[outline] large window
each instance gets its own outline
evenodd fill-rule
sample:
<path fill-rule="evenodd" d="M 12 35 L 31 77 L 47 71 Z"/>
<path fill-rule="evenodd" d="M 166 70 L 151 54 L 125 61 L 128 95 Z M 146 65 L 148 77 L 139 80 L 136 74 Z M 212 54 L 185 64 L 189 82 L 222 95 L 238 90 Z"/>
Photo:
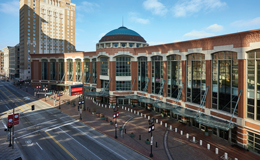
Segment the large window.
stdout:
<path fill-rule="evenodd" d="M 116 76 L 131 76 L 131 59 L 130 57 L 122 56 L 121 57 L 117 57 L 116 60 Z"/>
<path fill-rule="evenodd" d="M 198 53 L 192 53 L 194 54 L 189 54 L 187 57 L 187 101 L 190 102 L 198 104 L 200 104 L 202 98 L 206 88 L 206 84 L 205 80 L 206 76 L 205 57 L 205 55 Z"/>
<path fill-rule="evenodd" d="M 50 74 L 51 78 L 50 79 L 52 80 L 56 80 L 56 60 L 52 59 L 50 61 Z"/>
<path fill-rule="evenodd" d="M 92 83 L 96 84 L 96 59 L 92 59 Z"/>
<path fill-rule="evenodd" d="M 256 50 L 248 52 L 247 56 L 247 70 L 248 68 L 247 75 L 247 98 L 248 96 L 247 103 L 247 118 L 249 118 L 260 121 L 260 49 L 259 49 L 257 50 Z"/>
<path fill-rule="evenodd" d="M 238 66 L 237 53 L 226 51 L 222 51 L 224 52 L 219 52 L 212 54 L 212 108 L 225 111 L 231 113 L 233 113 L 238 97 Z M 237 110 L 236 108 L 235 114 L 237 115 Z"/>
<path fill-rule="evenodd" d="M 90 83 L 90 78 L 89 80 L 90 74 L 90 59 L 84 59 L 84 69 L 85 79 L 85 83 Z"/>
<path fill-rule="evenodd" d="M 75 68 L 76 74 L 75 72 L 76 76 L 75 74 L 76 78 L 76 82 L 81 82 L 82 73 L 81 70 L 81 59 L 76 59 L 75 62 Z"/>
<path fill-rule="evenodd" d="M 163 81 L 163 58 L 160 56 L 156 56 L 152 57 L 152 62 L 151 66 L 153 67 L 151 67 L 152 73 L 152 93 L 157 94 L 159 93 L 161 85 Z M 162 96 L 163 92 L 163 90 L 161 94 Z"/>
<path fill-rule="evenodd" d="M 121 91 L 127 91 L 131 90 L 131 81 L 116 81 L 116 90 Z"/>
<path fill-rule="evenodd" d="M 247 140 L 248 138 L 248 144 L 247 142 L 248 149 L 253 151 L 259 154 L 260 154 L 260 135 L 254 134 L 256 133 L 248 132 L 248 136 Z"/>
<path fill-rule="evenodd" d="M 59 59 L 58 65 L 59 64 L 59 80 L 62 80 L 63 77 L 64 77 L 64 60 L 63 59 Z M 64 80 L 64 79 L 63 80 Z"/>
<path fill-rule="evenodd" d="M 103 75 L 107 76 L 108 74 L 108 59 L 110 58 L 106 57 L 102 57 L 100 58 L 100 62 L 101 68 L 100 66 L 101 70 L 101 75 Z"/>
<path fill-rule="evenodd" d="M 44 59 L 44 60 L 41 61 L 42 65 L 42 80 L 48 80 L 48 61 Z"/>
<path fill-rule="evenodd" d="M 67 59 L 67 81 L 73 81 L 73 60 L 71 59 Z"/>
<path fill-rule="evenodd" d="M 179 55 L 172 55 L 167 57 L 167 85 L 168 89 L 167 96 L 170 97 L 177 98 L 178 92 L 182 85 L 182 69 L 181 56 Z"/>
<path fill-rule="evenodd" d="M 147 57 L 139 57 L 138 60 L 138 89 L 139 91 L 143 91 L 148 80 L 148 68 Z"/>

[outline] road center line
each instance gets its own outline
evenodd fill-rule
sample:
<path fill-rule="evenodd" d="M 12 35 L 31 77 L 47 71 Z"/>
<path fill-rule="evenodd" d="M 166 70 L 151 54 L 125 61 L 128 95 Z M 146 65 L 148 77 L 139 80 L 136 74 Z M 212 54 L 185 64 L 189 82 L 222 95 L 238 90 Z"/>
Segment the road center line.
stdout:
<path fill-rule="evenodd" d="M 90 136 L 81 130 L 77 128 L 75 128 L 75 127 L 71 125 L 71 126 L 79 131 L 90 138 L 101 146 L 107 149 L 117 155 L 123 159 L 127 160 L 127 159 L 116 152 L 103 144 Z"/>
<path fill-rule="evenodd" d="M 41 150 L 43 150 L 37 142 L 36 143 Z"/>
<path fill-rule="evenodd" d="M 60 128 L 59 129 L 67 135 L 74 140 L 80 145 L 91 153 L 99 159 L 102 160 L 102 159 L 95 154 L 87 148 L 80 143 L 75 139 L 63 130 Z"/>

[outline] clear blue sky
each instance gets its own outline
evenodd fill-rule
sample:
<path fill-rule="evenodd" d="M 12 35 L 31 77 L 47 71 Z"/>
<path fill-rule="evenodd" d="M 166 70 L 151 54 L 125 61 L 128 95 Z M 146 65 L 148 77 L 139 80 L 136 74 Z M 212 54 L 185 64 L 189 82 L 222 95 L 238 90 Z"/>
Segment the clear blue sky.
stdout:
<path fill-rule="evenodd" d="M 95 45 L 101 38 L 106 33 L 121 26 L 122 24 L 122 17 L 124 17 L 124 26 L 137 32 L 151 45 L 181 41 L 226 34 L 256 29 L 260 29 L 260 0 L 86 0 L 72 0 L 71 2 L 76 4 L 76 49 L 82 51 L 95 51 Z M 13 46 L 19 43 L 19 0 L 0 0 L 0 51 L 7 45 Z"/>

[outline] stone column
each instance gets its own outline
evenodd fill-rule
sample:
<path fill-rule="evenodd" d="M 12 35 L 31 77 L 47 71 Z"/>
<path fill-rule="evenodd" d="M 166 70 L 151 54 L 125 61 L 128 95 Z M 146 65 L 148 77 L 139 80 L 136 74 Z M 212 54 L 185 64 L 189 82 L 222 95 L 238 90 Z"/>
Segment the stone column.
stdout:
<path fill-rule="evenodd" d="M 147 88 L 148 86 L 148 93 L 151 93 L 151 83 L 152 79 L 151 72 L 151 61 L 147 61 L 148 65 L 148 74 L 149 82 Z"/>
<path fill-rule="evenodd" d="M 237 129 L 237 143 L 240 145 L 245 147 L 246 149 L 247 145 L 247 132 L 246 128 L 242 127 L 243 126 L 238 126 Z"/>
<path fill-rule="evenodd" d="M 182 101 L 185 102 L 186 102 L 186 89 L 187 85 L 186 82 L 187 84 L 186 74 L 187 76 L 186 71 L 186 61 L 184 60 L 182 60 L 182 84 L 184 81 L 184 85 L 182 91 Z"/>
<path fill-rule="evenodd" d="M 112 80 L 110 81 L 109 88 L 110 91 L 116 91 L 116 78 L 115 80 L 116 76 L 116 62 L 114 61 L 109 61 L 109 80 L 112 76 Z"/>
<path fill-rule="evenodd" d="M 246 78 L 246 61 L 245 59 L 242 59 L 238 60 L 238 94 L 239 94 L 241 89 L 242 90 L 244 91 L 242 92 L 237 108 L 238 106 L 238 117 L 243 118 L 243 119 L 246 118 L 246 108 L 247 108 L 245 104 L 246 104 L 247 97 L 246 94 L 247 76 Z"/>
<path fill-rule="evenodd" d="M 101 88 L 101 83 L 100 76 L 99 76 L 101 72 L 100 69 L 101 71 L 100 61 L 96 61 L 96 68 L 97 78 L 96 82 L 97 86 L 97 88 Z"/>
<path fill-rule="evenodd" d="M 116 104 L 116 96 L 112 95 L 110 95 L 109 98 L 109 103 L 112 104 L 112 102 L 114 107 Z"/>
<path fill-rule="evenodd" d="M 137 91 L 138 78 L 137 63 L 136 61 L 132 61 L 131 64 L 131 80 L 132 78 L 131 83 L 131 88 L 134 82 L 135 79 L 135 83 L 133 87 L 132 91 Z"/>
<path fill-rule="evenodd" d="M 167 97 L 167 61 L 163 61 L 163 78 L 165 81 L 163 88 L 163 97 Z"/>
<path fill-rule="evenodd" d="M 206 88 L 208 84 L 208 86 L 209 86 L 207 94 L 205 103 L 205 107 L 210 109 L 211 107 L 211 87 L 212 89 L 211 83 L 212 79 L 211 81 L 211 68 L 212 70 L 211 64 L 211 60 L 206 60 Z"/>

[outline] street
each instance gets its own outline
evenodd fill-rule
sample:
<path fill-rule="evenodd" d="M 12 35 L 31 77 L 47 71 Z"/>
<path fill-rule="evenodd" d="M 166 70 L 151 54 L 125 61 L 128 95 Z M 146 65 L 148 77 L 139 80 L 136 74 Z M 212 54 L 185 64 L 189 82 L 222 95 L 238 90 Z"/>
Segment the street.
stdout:
<path fill-rule="evenodd" d="M 19 125 L 15 125 L 15 141 L 18 145 L 22 153 L 24 158 L 29 160 L 42 159 L 107 159 L 147 159 L 147 158 L 116 141 L 73 118 L 44 102 L 39 100 L 36 98 L 12 85 L 8 82 L 0 82 L 0 102 L 1 126 L 5 127 L 7 120 L 7 115 L 12 114 L 12 108 L 15 107 L 15 113 L 20 113 Z M 35 105 L 35 111 L 31 110 L 31 105 Z M 5 159 L 2 156 L 0 159 Z"/>

